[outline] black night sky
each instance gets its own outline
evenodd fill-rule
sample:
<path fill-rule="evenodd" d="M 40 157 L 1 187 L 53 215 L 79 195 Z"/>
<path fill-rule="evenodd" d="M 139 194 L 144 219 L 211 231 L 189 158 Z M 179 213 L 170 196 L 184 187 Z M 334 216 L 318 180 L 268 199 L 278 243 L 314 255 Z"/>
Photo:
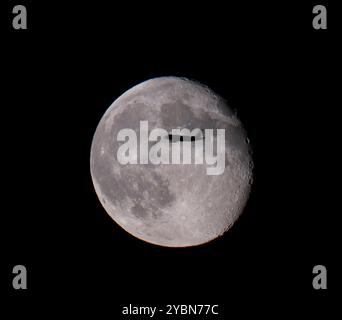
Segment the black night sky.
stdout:
<path fill-rule="evenodd" d="M 128 3 L 122 5 L 115 1 L 64 2 L 22 1 L 28 12 L 28 30 L 12 30 L 12 9 L 15 3 L 9 1 L 1 10 L 1 30 L 2 126 L 1 289 L 5 290 L 5 301 L 14 319 L 30 315 L 37 317 L 93 315 L 100 319 L 135 319 L 121 316 L 122 306 L 132 303 L 138 305 L 195 304 L 220 304 L 220 314 L 216 319 L 229 319 L 233 316 L 274 318 L 280 315 L 330 318 L 337 307 L 333 300 L 339 288 L 341 266 L 338 261 L 341 239 L 338 221 L 338 146 L 341 62 L 340 37 L 340 14 L 334 3 L 325 1 L 328 9 L 328 30 L 312 29 L 313 3 L 252 1 L 238 4 L 229 1 L 186 4 L 182 2 Z M 115 99 L 131 87 L 150 78 L 167 75 L 182 76 L 204 83 L 226 99 L 237 112 L 247 131 L 253 149 L 254 167 L 254 184 L 245 212 L 226 235 L 207 244 L 192 248 L 174 249 L 155 246 L 132 237 L 114 223 L 101 206 L 93 189 L 89 167 L 90 147 L 96 127 L 104 112 Z M 26 265 L 28 273 L 28 290 L 17 291 L 12 288 L 12 267 L 18 264 Z M 314 290 L 312 268 L 318 264 L 325 265 L 328 271 L 328 290 Z"/>

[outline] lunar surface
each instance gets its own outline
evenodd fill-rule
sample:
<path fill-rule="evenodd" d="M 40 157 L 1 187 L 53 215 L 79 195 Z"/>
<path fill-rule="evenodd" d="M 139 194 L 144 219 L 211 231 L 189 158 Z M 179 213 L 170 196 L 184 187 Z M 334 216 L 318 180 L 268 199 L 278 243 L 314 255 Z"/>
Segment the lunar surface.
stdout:
<path fill-rule="evenodd" d="M 93 184 L 101 204 L 114 221 L 130 234 L 142 240 L 158 245 L 172 247 L 182 247 L 198 245 L 208 242 L 218 237 L 231 228 L 242 212 L 249 196 L 251 186 L 253 162 L 246 132 L 237 116 L 224 100 L 204 85 L 183 78 L 171 77 L 161 77 L 146 81 L 132 88 L 119 97 L 109 108 L 100 121 L 95 133 L 91 147 L 90 166 Z M 162 128 L 169 132 L 174 128 L 225 129 L 225 148 L 224 154 L 225 168 L 223 173 L 218 175 L 207 175 L 208 165 L 205 161 L 201 164 L 138 164 L 121 164 L 117 157 L 118 149 L 122 143 L 117 140 L 119 130 L 126 128 L 133 128 L 139 138 L 140 121 L 148 121 L 149 132 L 155 128 Z M 182 143 L 180 138 L 175 143 Z"/>

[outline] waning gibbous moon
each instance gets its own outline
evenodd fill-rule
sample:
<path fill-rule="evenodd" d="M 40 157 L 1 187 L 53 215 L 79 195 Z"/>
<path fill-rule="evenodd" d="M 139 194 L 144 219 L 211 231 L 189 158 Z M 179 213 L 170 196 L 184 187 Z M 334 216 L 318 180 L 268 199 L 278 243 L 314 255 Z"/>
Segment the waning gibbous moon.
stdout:
<path fill-rule="evenodd" d="M 174 77 L 161 77 L 148 80 L 133 87 L 118 98 L 105 113 L 99 123 L 92 141 L 90 163 L 92 181 L 101 204 L 114 221 L 130 234 L 142 240 L 158 245 L 172 247 L 182 247 L 198 245 L 208 242 L 218 237 L 231 228 L 242 212 L 250 194 L 253 162 L 246 132 L 237 116 L 222 98 L 202 84 L 182 78 Z M 175 128 L 202 129 L 225 129 L 224 157 L 225 169 L 221 175 L 208 175 L 207 170 L 209 166 L 204 160 L 202 164 L 138 164 L 121 164 L 117 157 L 119 147 L 124 143 L 117 140 L 118 132 L 123 129 L 129 128 L 135 131 L 139 140 L 140 121 L 148 121 L 148 132 L 158 127 L 170 132 Z M 183 143 L 181 141 L 169 143 L 171 149 L 172 143 Z"/>

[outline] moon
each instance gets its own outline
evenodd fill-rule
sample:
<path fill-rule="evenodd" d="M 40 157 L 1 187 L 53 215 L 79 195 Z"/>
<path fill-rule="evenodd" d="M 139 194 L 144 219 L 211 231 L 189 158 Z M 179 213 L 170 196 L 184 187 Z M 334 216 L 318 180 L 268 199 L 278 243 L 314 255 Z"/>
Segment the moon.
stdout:
<path fill-rule="evenodd" d="M 245 129 L 235 113 L 223 99 L 207 87 L 197 82 L 177 77 L 159 77 L 140 83 L 124 93 L 108 108 L 98 125 L 93 138 L 90 157 L 90 171 L 96 193 L 103 207 L 113 220 L 130 234 L 144 241 L 157 245 L 169 247 L 187 247 L 206 243 L 224 234 L 234 223 L 242 213 L 250 193 L 253 176 L 253 167 L 252 152 Z M 148 129 L 161 128 L 169 132 L 175 128 L 225 129 L 225 171 L 219 175 L 207 175 L 208 165 L 205 161 L 201 164 L 131 164 L 121 165 L 117 159 L 118 148 L 123 142 L 117 142 L 118 132 L 122 129 L 129 128 L 134 130 L 139 138 L 140 121 L 148 121 Z"/>

